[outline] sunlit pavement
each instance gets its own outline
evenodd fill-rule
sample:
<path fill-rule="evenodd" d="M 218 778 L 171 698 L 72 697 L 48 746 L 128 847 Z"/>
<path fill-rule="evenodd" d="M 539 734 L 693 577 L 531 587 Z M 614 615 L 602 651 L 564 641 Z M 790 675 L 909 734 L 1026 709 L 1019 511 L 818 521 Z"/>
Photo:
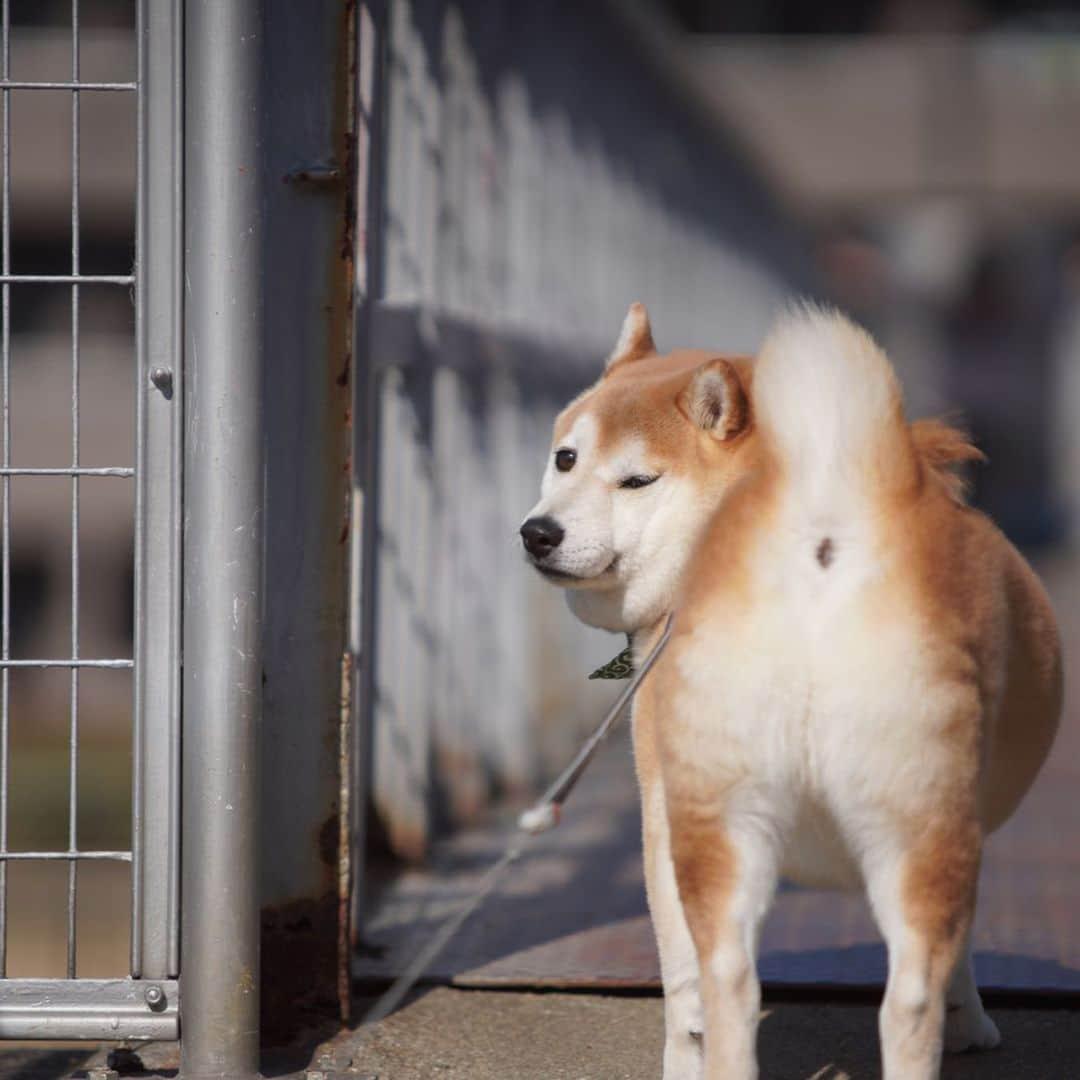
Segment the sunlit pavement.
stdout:
<path fill-rule="evenodd" d="M 425 994 L 363 1036 L 352 1035 L 329 1045 L 337 1068 L 354 1068 L 358 1076 L 390 1080 L 659 1080 L 662 1039 L 662 1004 L 659 998 L 470 991 L 439 988 Z M 874 1080 L 879 1074 L 876 1009 L 872 1005 L 782 1004 L 770 1007 L 767 1002 L 758 1037 L 762 1080 Z M 1003 1046 L 989 1053 L 948 1057 L 942 1076 L 947 1080 L 1026 1080 L 1074 1080 L 1080 1073 L 1080 1011 L 1009 1010 L 993 1012 L 1003 1035 Z"/>

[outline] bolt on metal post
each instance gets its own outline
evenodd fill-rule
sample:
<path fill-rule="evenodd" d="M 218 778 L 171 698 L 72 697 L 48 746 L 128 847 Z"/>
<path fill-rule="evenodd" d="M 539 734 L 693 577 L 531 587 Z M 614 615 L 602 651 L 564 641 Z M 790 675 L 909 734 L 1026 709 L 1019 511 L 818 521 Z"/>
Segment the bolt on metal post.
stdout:
<path fill-rule="evenodd" d="M 152 369 L 148 375 L 153 386 L 167 396 L 172 393 L 173 383 L 173 372 L 167 367 L 159 366 Z"/>

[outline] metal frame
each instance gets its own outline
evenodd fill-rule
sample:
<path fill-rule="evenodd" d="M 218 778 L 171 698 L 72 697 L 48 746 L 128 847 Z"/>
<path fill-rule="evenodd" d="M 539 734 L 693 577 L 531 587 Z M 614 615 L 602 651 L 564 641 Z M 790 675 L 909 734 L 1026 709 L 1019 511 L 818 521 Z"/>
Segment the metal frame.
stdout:
<path fill-rule="evenodd" d="M 181 617 L 183 407 L 183 38 L 181 4 L 138 0 L 139 82 L 137 220 L 137 321 L 138 373 L 135 591 L 138 616 L 135 621 L 135 734 L 133 752 L 133 902 L 131 975 L 152 978 L 174 977 L 179 973 Z"/>
<path fill-rule="evenodd" d="M 260 0 L 187 0 L 185 7 L 185 345 L 187 438 L 185 450 L 183 895 L 181 977 L 185 1004 L 181 1071 L 186 1079 L 256 1075 L 259 1049 L 259 987 L 258 738 L 262 701 L 262 596 L 263 526 L 261 180 L 260 164 L 262 5 Z"/>
<path fill-rule="evenodd" d="M 178 1036 L 178 995 L 175 981 L 147 983 L 125 979 L 108 980 L 76 979 L 65 984 L 56 980 L 17 979 L 10 982 L 0 1000 L 0 1039 L 75 1039 L 114 1040 L 121 1037 L 128 1040 L 175 1040 Z"/>
<path fill-rule="evenodd" d="M 0 570 L 4 580 L 0 607 L 0 1038 L 173 1039 L 178 1037 L 179 741 L 181 370 L 180 312 L 182 187 L 180 5 L 138 0 L 138 82 L 81 82 L 79 0 L 71 0 L 72 49 L 70 81 L 11 81 L 9 0 L 0 0 L 0 105 L 4 130 L 0 168 L 0 291 L 4 322 L 0 335 Z M 70 90 L 72 123 L 71 161 L 72 177 L 70 274 L 12 274 L 10 229 L 11 91 Z M 15 467 L 11 462 L 10 285 L 35 283 L 71 289 L 71 466 L 66 468 Z M 11 476 L 60 476 L 71 480 L 71 644 L 68 658 L 12 659 L 10 635 Z M 9 851 L 8 846 L 9 712 L 10 670 L 21 668 L 65 668 L 70 670 L 68 838 L 65 851 Z M 80 95 L 90 92 L 138 92 L 136 255 L 135 272 L 118 276 L 80 273 Z M 80 288 L 87 283 L 134 287 L 136 304 L 136 465 L 87 468 L 80 463 Z M 86 668 L 134 669 L 133 823 L 131 851 L 86 851 L 78 849 L 79 678 Z M 80 655 L 80 482 L 86 476 L 136 481 L 135 541 L 136 636 L 133 658 L 87 658 Z M 6 867 L 15 860 L 66 861 L 67 865 L 67 979 L 6 979 Z M 132 979 L 83 979 L 76 974 L 77 866 L 88 859 L 132 862 Z"/>

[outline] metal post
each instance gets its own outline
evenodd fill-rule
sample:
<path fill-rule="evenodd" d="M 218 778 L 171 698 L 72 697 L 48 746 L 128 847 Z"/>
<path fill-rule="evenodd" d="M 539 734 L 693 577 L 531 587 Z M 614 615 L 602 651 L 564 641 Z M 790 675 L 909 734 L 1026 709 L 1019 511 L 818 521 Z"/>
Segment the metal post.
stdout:
<path fill-rule="evenodd" d="M 187 0 L 185 26 L 185 221 L 186 269 L 185 350 L 186 376 L 183 860 L 182 875 L 182 1075 L 188 1080 L 256 1075 L 259 1049 L 258 737 L 261 709 L 263 494 L 259 85 L 262 15 L 261 0 Z"/>
<path fill-rule="evenodd" d="M 138 347 L 135 584 L 136 599 L 134 696 L 132 976 L 159 979 L 178 975 L 180 844 L 180 699 L 182 511 L 181 488 L 183 445 L 182 285 L 183 281 L 183 62 L 182 5 L 138 0 L 139 84 L 136 295 L 136 331 Z"/>

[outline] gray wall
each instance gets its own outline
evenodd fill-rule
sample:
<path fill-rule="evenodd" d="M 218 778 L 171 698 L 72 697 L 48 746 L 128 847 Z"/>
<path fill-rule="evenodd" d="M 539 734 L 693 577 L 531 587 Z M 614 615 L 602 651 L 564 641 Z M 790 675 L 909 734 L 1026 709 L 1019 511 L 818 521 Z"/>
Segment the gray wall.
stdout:
<path fill-rule="evenodd" d="M 396 2 L 372 10 L 383 67 L 373 89 L 367 261 L 357 359 L 365 425 L 356 454 L 367 470 L 366 692 L 362 741 L 376 832 L 399 854 L 420 856 L 437 830 L 473 819 L 500 795 L 523 793 L 563 763 L 582 729 L 593 723 L 611 689 L 585 681 L 590 669 L 619 650 L 620 641 L 576 625 L 558 594 L 527 569 L 520 556 L 516 527 L 535 499 L 555 411 L 595 377 L 631 300 L 647 302 L 661 348 L 693 345 L 752 350 L 784 297 L 812 285 L 796 232 L 724 133 L 682 89 L 679 53 L 649 11 L 634 4 Z"/>

